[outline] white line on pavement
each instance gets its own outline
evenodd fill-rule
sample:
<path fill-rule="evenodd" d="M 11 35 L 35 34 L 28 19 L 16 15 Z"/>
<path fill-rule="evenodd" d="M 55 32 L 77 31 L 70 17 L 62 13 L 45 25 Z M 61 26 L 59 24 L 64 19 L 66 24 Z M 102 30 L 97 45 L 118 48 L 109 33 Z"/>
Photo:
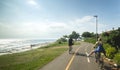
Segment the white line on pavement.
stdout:
<path fill-rule="evenodd" d="M 87 59 L 88 63 L 90 63 L 90 60 L 88 56 Z M 86 52 L 87 57 L 88 55 L 88 53 Z"/>

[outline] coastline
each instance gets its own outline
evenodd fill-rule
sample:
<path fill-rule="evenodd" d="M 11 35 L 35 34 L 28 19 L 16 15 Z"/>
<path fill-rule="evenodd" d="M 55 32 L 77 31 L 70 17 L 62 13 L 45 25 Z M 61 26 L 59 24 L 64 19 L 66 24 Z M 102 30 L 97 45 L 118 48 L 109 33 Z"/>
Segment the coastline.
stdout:
<path fill-rule="evenodd" d="M 67 43 L 64 43 L 60 44 L 56 42 L 52 42 L 50 43 L 46 43 L 47 46 L 44 46 L 45 44 L 42 45 L 41 48 L 35 49 L 35 47 L 31 47 L 35 50 L 30 50 L 25 52 L 17 53 L 0 56 L 0 70 L 38 70 L 42 67 L 47 64 L 55 58 L 57 57 L 68 50 L 68 48 Z M 39 46 L 38 44 L 37 46 Z"/>
<path fill-rule="evenodd" d="M 27 46 L 15 48 L 10 49 L 2 51 L 0 51 L 0 56 L 8 54 L 18 53 L 27 51 L 35 49 L 46 46 L 54 42 L 44 42 L 46 43 L 33 44 Z"/>

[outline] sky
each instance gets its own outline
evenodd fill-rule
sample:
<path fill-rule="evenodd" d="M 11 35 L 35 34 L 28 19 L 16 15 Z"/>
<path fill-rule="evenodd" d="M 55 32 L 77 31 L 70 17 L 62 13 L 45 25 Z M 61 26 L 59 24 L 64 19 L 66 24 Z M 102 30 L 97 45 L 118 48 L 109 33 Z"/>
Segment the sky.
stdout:
<path fill-rule="evenodd" d="M 68 35 L 72 33 L 72 31 L 75 31 L 81 35 L 82 33 L 87 31 L 96 33 L 96 18 L 93 16 L 97 15 L 98 16 L 97 21 L 98 19 L 98 33 L 100 33 L 104 31 L 108 31 L 112 29 L 114 27 L 116 30 L 120 25 L 120 0 L 0 0 L 0 38 L 42 38 L 59 38 L 63 36 L 64 35 Z"/>

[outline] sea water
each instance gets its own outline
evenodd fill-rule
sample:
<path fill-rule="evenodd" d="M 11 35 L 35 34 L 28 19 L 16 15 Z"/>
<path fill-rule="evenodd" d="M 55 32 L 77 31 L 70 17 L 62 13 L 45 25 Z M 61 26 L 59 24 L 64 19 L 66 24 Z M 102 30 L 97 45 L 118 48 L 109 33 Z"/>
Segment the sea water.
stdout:
<path fill-rule="evenodd" d="M 0 55 L 8 54 L 21 52 L 29 50 L 38 48 L 42 46 L 48 45 L 48 44 L 56 41 L 56 39 L 0 39 Z"/>

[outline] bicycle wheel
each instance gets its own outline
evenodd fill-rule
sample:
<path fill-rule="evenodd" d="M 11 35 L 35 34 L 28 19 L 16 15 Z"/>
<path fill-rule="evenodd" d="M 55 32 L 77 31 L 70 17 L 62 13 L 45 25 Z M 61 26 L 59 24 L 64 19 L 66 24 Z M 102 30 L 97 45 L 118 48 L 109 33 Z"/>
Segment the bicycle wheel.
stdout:
<path fill-rule="evenodd" d="M 99 61 L 99 65 L 101 70 L 104 70 L 104 61 L 103 56 L 101 56 Z"/>
<path fill-rule="evenodd" d="M 103 57 L 102 57 L 100 52 L 96 52 L 95 55 L 97 65 L 98 63 L 98 67 L 100 70 L 104 70 L 104 64 Z"/>
<path fill-rule="evenodd" d="M 72 51 L 72 46 L 70 46 L 69 49 L 69 55 Z"/>

